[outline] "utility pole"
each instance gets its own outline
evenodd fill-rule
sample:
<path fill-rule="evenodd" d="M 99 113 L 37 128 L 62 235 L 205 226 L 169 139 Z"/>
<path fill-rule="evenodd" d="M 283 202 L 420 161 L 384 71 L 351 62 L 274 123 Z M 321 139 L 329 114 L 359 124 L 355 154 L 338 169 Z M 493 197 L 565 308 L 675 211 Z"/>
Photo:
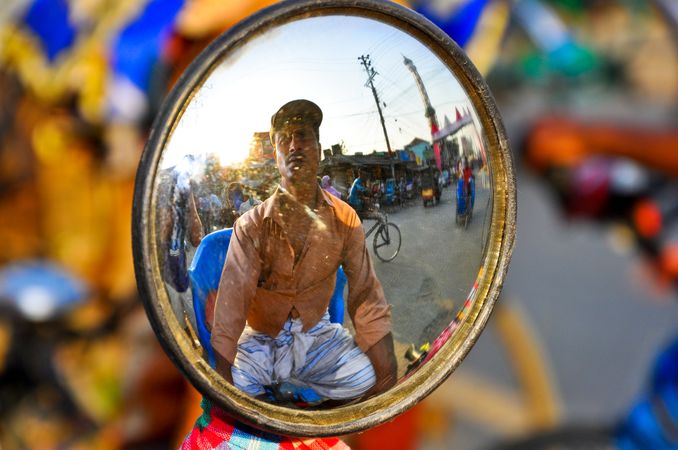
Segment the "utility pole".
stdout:
<path fill-rule="evenodd" d="M 370 87 L 372 91 L 378 110 L 382 127 L 386 142 L 389 157 L 393 158 L 393 155 L 386 129 L 383 115 L 378 95 L 373 83 L 374 78 L 377 74 L 373 67 L 372 67 L 369 54 L 367 55 L 361 55 L 358 59 L 364 67 L 368 76 L 367 82 L 365 83 L 365 87 Z"/>

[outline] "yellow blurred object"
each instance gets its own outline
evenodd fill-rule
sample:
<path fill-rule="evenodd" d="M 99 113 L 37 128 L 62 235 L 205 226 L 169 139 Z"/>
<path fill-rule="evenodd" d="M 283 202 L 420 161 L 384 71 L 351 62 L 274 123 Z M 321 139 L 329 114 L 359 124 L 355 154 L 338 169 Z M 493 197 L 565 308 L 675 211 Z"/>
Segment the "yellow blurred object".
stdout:
<path fill-rule="evenodd" d="M 503 39 L 506 29 L 509 23 L 511 8 L 508 1 L 493 1 L 489 3 L 480 19 L 472 38 L 465 47 L 466 53 L 481 74 L 486 75 L 492 67 L 502 47 Z"/>
<path fill-rule="evenodd" d="M 80 112 L 87 121 L 102 122 L 105 104 L 106 85 L 109 74 L 109 47 L 115 36 L 141 9 L 148 1 L 142 0 L 99 1 L 89 4 L 81 0 L 77 3 L 86 8 L 73 7 L 74 15 L 83 21 L 91 22 L 91 26 L 83 27 L 72 47 L 63 51 L 51 63 L 47 58 L 38 39 L 27 30 L 12 24 L 0 27 L 0 67 L 6 67 L 16 72 L 25 87 L 42 101 L 53 104 L 63 101 L 76 93 Z"/>
<path fill-rule="evenodd" d="M 114 335 L 106 339 L 93 342 L 76 342 L 60 347 L 57 351 L 55 357 L 55 364 L 71 395 L 78 405 L 80 411 L 86 412 L 89 418 L 100 424 L 112 419 L 121 408 L 122 396 L 122 381 L 124 374 L 121 370 L 125 365 L 128 349 L 124 347 L 124 343 L 118 336 Z"/>
<path fill-rule="evenodd" d="M 0 251 L 0 263 L 5 264 L 10 261 L 32 257 L 40 253 L 43 244 L 40 234 L 40 225 L 38 219 L 38 203 L 33 186 L 28 186 L 9 197 L 3 198 L 0 202 L 0 238 L 4 243 Z"/>
<path fill-rule="evenodd" d="M 120 441 L 119 434 L 113 430 L 108 431 L 104 433 L 99 433 L 83 436 L 69 446 L 69 450 L 89 450 L 93 449 L 100 450 L 118 450 L 122 448 Z"/>
<path fill-rule="evenodd" d="M 52 258 L 86 279 L 93 280 L 97 278 L 97 262 L 107 243 L 99 236 L 109 225 L 98 220 L 101 196 L 106 194 L 107 186 L 102 186 L 101 180 L 97 176 L 91 150 L 75 135 L 74 120 L 65 114 L 57 114 L 36 124 L 33 134 L 34 149 L 39 161 L 37 176 L 38 195 L 40 200 L 41 218 L 47 254 Z"/>
<path fill-rule="evenodd" d="M 419 405 L 420 413 L 417 418 L 417 428 L 424 437 L 428 440 L 432 440 L 441 444 L 443 443 L 446 436 L 453 433 L 454 423 L 454 415 L 445 409 L 440 403 L 433 400 L 426 399 Z"/>
<path fill-rule="evenodd" d="M 143 147 L 144 141 L 140 131 L 136 125 L 128 123 L 111 123 L 107 127 L 104 133 L 104 140 L 107 148 L 106 163 L 109 170 L 106 175 L 116 178 L 129 178 L 134 176 L 140 157 Z"/>
<path fill-rule="evenodd" d="M 83 117 L 88 121 L 94 123 L 98 123 L 104 119 L 104 114 L 106 99 L 105 100 L 107 86 L 108 66 L 105 49 L 97 43 L 90 41 L 91 48 L 83 49 L 82 64 L 74 66 L 71 71 L 71 78 L 75 85 L 71 89 L 80 91 L 79 104 L 79 110 Z"/>
<path fill-rule="evenodd" d="M 107 65 L 102 61 L 101 48 L 89 45 L 80 46 L 70 52 L 57 56 L 55 63 L 51 65 L 42 51 L 39 42 L 28 33 L 16 27 L 10 26 L 0 30 L 0 39 L 5 45 L 0 48 L 0 65 L 12 68 L 16 71 L 25 86 L 40 99 L 49 103 L 55 103 L 63 100 L 68 96 L 82 89 L 89 93 L 103 93 L 103 87 Z M 103 104 L 103 96 L 94 102 L 98 105 Z M 88 105 L 94 101 L 91 97 L 85 101 Z M 97 52 L 92 56 L 88 54 L 88 50 Z M 102 115 L 97 110 L 97 119 Z M 93 116 L 92 112 L 88 110 L 88 116 Z"/>
<path fill-rule="evenodd" d="M 36 126 L 32 136 L 32 142 L 35 153 L 41 163 L 46 165 L 53 164 L 60 161 L 64 161 L 65 154 L 67 150 L 72 144 L 66 134 L 66 130 L 58 122 L 58 120 L 48 120 Z"/>
<path fill-rule="evenodd" d="M 32 179 L 25 182 L 13 195 L 0 199 L 0 237 L 7 243 L 0 252 L 0 261 L 45 257 L 56 261 L 86 280 L 90 286 L 104 298 L 124 299 L 135 295 L 136 290 L 131 249 L 131 231 L 130 226 L 133 191 L 133 172 L 128 171 L 124 177 L 112 174 L 95 155 L 101 151 L 83 129 L 84 124 L 61 109 L 34 105 L 27 106 L 16 126 L 18 135 L 29 135 L 35 157 Z"/>
<path fill-rule="evenodd" d="M 623 6 L 623 2 L 602 2 L 593 12 L 581 31 L 582 38 L 602 54 L 608 55 L 624 65 L 629 89 L 634 91 L 647 101 L 672 105 L 678 96 L 678 56 L 675 39 L 665 19 L 661 17 L 654 8 L 643 9 Z M 645 2 L 649 5 L 655 2 Z"/>
<path fill-rule="evenodd" d="M 518 436 L 532 431 L 549 428 L 559 423 L 561 416 L 561 403 L 546 356 L 528 320 L 513 303 L 500 300 L 488 325 L 495 329 L 501 350 L 505 353 L 517 383 L 517 389 L 506 386 L 479 372 L 466 369 L 459 370 L 426 398 L 421 404 L 424 412 L 421 418 L 432 423 L 421 429 L 432 438 L 442 441 L 443 437 L 454 433 L 449 428 L 457 416 L 492 433 L 503 436 Z M 444 418 L 444 422 L 436 422 L 436 418 Z"/>
<path fill-rule="evenodd" d="M 58 394 L 51 388 L 38 387 L 36 391 L 27 397 L 12 412 L 3 425 L 3 433 L 0 433 L 0 447 L 10 449 L 55 449 L 68 439 L 73 436 L 74 428 L 69 418 L 58 411 Z"/>
<path fill-rule="evenodd" d="M 92 298 L 88 301 L 71 311 L 66 319 L 68 329 L 78 332 L 86 332 L 94 329 L 102 325 L 110 315 L 112 309 L 110 305 L 96 298 Z"/>
<path fill-rule="evenodd" d="M 131 214 L 134 188 L 133 179 L 111 179 L 102 177 L 104 183 L 108 183 L 108 198 L 110 202 L 107 208 L 103 208 L 101 220 L 107 222 L 106 232 L 100 235 L 100 239 L 104 239 L 107 244 L 98 261 L 98 279 L 103 292 L 108 298 L 125 300 L 136 295 L 137 289 L 133 263 L 131 225 Z"/>
<path fill-rule="evenodd" d="M 673 35 L 666 29 L 655 22 L 648 38 L 636 50 L 628 62 L 630 79 L 640 94 L 649 98 L 653 101 L 674 104 L 678 95 L 678 54 L 676 50 L 676 44 L 673 40 Z M 661 60 L 661 68 L 655 63 Z"/>
<path fill-rule="evenodd" d="M 546 354 L 539 341 L 533 331 L 534 327 L 527 321 L 527 317 L 516 307 L 510 308 L 501 303 L 495 312 L 494 321 L 518 379 L 523 387 L 523 401 L 528 412 L 527 416 L 532 427 L 540 429 L 546 429 L 558 423 L 562 414 L 560 407 L 561 403 L 553 383 L 554 378 L 546 359 Z"/>
<path fill-rule="evenodd" d="M 611 225 L 607 234 L 607 241 L 611 249 L 620 255 L 625 255 L 632 251 L 634 244 L 634 238 L 632 229 L 627 224 L 614 224 Z"/>

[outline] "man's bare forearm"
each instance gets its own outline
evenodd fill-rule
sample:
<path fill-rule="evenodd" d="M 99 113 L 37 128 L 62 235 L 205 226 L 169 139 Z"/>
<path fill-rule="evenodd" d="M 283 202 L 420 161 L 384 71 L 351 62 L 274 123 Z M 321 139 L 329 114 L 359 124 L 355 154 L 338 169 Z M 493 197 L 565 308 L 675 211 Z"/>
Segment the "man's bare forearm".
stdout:
<path fill-rule="evenodd" d="M 369 349 L 366 353 L 374 368 L 376 379 L 376 384 L 364 395 L 367 397 L 382 393 L 394 386 L 397 380 L 397 365 L 395 357 L 392 334 L 390 332 Z"/>
<path fill-rule="evenodd" d="M 224 358 L 217 352 L 215 352 L 216 366 L 216 371 L 227 381 L 233 385 L 232 370 L 232 365 Z"/>

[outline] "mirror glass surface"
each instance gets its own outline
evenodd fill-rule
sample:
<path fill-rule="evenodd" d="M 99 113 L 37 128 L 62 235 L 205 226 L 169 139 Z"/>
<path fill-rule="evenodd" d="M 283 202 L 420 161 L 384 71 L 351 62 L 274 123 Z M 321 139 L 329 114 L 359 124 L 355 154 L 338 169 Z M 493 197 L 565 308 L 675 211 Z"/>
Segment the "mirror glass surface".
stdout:
<path fill-rule="evenodd" d="M 157 256 L 174 316 L 198 349 L 203 322 L 201 301 L 208 300 L 215 292 L 197 292 L 197 284 L 221 274 L 221 266 L 210 264 L 188 276 L 199 246 L 206 235 L 230 227 L 247 211 L 272 196 L 282 181 L 270 136 L 272 114 L 292 99 L 309 99 L 323 110 L 319 134 L 317 184 L 326 176 L 345 202 L 360 170 L 367 195 L 361 199 L 374 213 L 363 219 L 364 242 L 392 313 L 392 331 L 399 383 L 426 361 L 454 333 L 456 324 L 473 303 L 476 283 L 486 248 L 492 205 L 492 170 L 486 155 L 488 140 L 469 95 L 449 68 L 424 44 L 394 26 L 369 18 L 350 16 L 322 16 L 301 19 L 275 27 L 249 40 L 225 56 L 193 93 L 166 141 L 154 182 L 154 214 Z M 337 320 L 352 334 L 357 333 L 346 304 Z M 328 252 L 337 252 L 337 245 L 319 240 L 305 245 L 321 245 Z M 342 296 L 345 303 L 351 287 L 346 286 Z M 378 218 L 394 225 L 384 227 Z"/>

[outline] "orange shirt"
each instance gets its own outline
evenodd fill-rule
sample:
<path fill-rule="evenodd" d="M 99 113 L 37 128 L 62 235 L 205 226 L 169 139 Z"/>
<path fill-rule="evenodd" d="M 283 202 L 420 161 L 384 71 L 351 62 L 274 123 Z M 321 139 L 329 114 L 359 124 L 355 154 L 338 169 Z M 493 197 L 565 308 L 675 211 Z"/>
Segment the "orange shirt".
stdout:
<path fill-rule="evenodd" d="M 391 331 L 391 308 L 386 301 L 382 286 L 377 278 L 365 244 L 365 237 L 361 222 L 353 209 L 343 201 L 327 194 L 318 187 L 318 201 L 315 209 L 308 212 L 312 221 L 303 249 L 296 263 L 293 249 L 286 235 L 281 207 L 286 202 L 295 201 L 284 190 L 279 189 L 271 197 L 242 216 L 235 223 L 216 299 L 211 342 L 214 350 L 232 364 L 237 351 L 237 342 L 247 322 L 254 329 L 275 338 L 293 309 L 297 311 L 306 331 L 318 323 L 327 310 L 335 285 L 337 268 L 342 265 L 348 280 L 349 290 L 347 309 L 356 330 L 355 341 L 364 352 Z"/>

